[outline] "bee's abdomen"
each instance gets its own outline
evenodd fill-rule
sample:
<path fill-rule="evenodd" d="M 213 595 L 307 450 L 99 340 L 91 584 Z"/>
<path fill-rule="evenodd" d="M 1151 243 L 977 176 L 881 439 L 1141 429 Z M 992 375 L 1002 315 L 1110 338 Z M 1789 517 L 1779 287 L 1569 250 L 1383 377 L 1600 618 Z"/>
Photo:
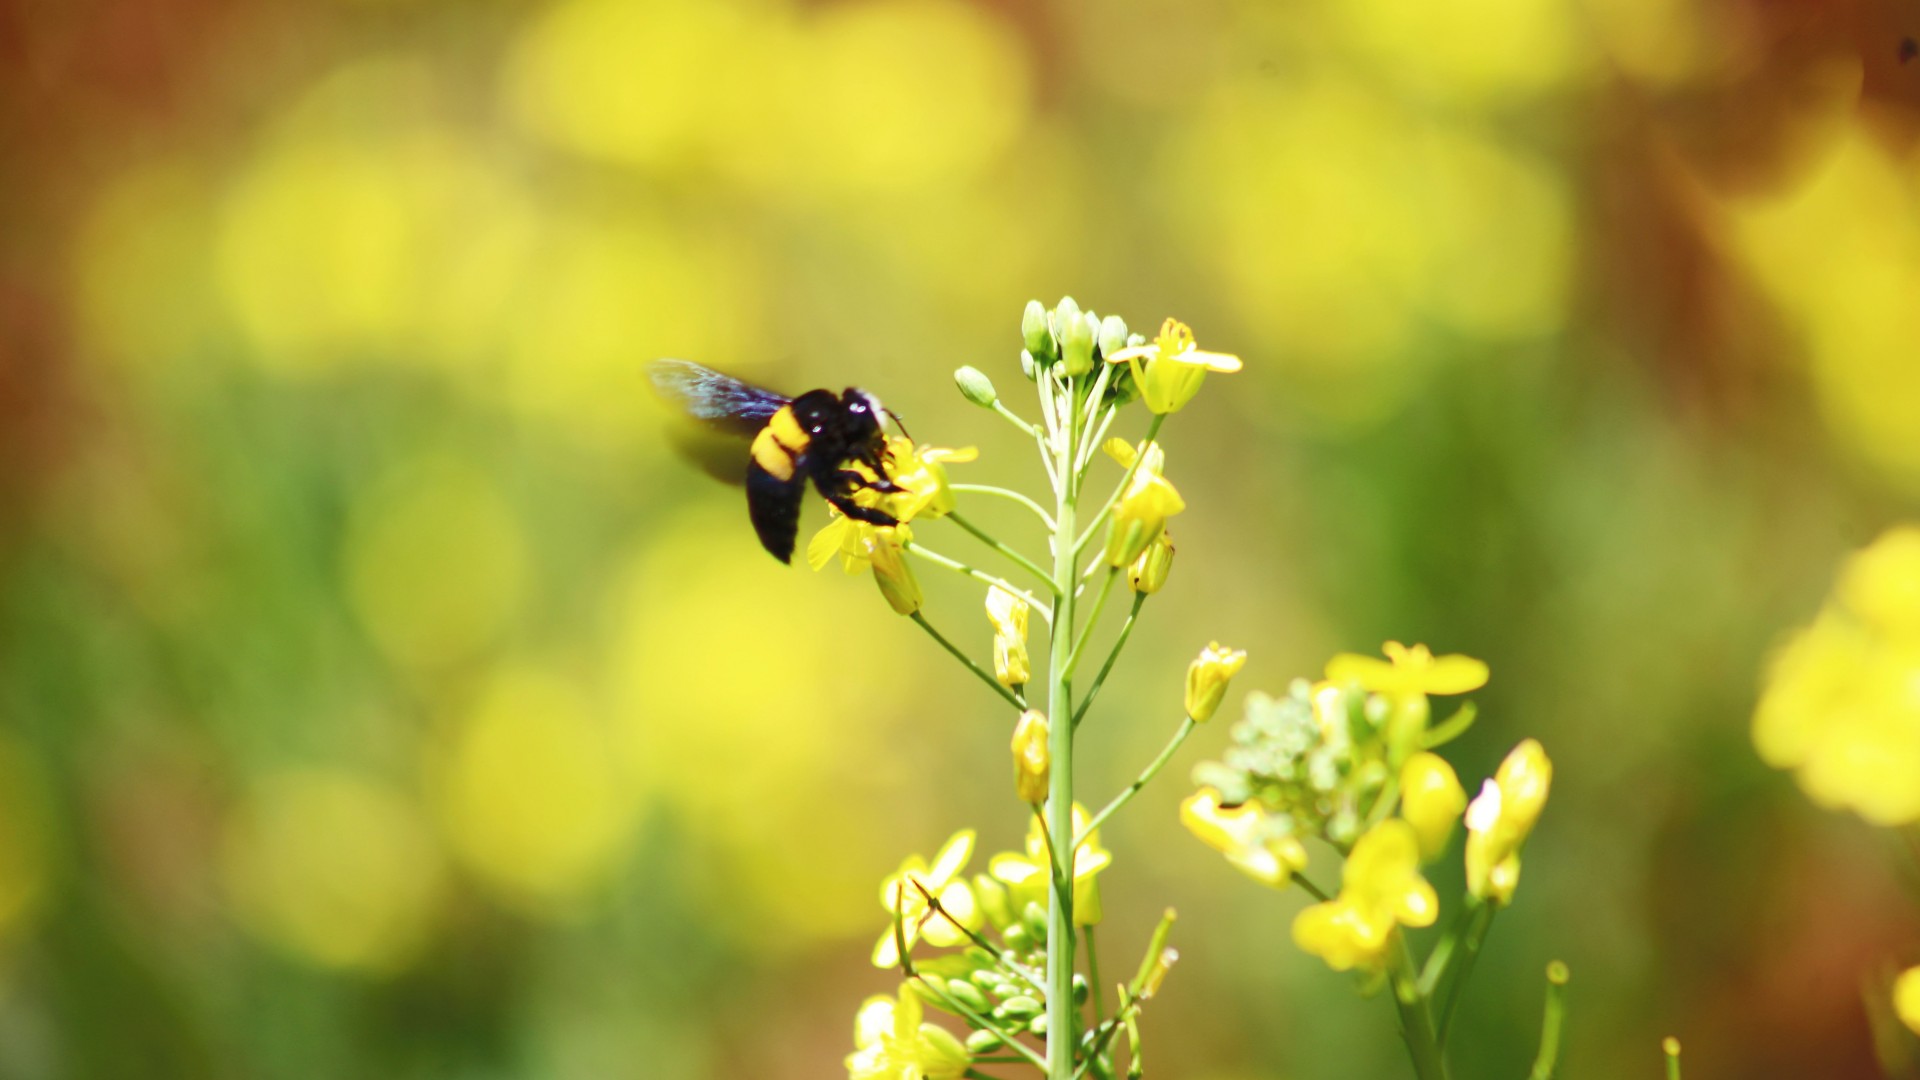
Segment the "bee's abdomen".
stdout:
<path fill-rule="evenodd" d="M 795 418 L 790 404 L 779 409 L 759 432 L 752 443 L 751 454 L 753 462 L 775 479 L 786 481 L 793 477 L 797 460 L 807 449 L 811 440 L 808 433 Z"/>

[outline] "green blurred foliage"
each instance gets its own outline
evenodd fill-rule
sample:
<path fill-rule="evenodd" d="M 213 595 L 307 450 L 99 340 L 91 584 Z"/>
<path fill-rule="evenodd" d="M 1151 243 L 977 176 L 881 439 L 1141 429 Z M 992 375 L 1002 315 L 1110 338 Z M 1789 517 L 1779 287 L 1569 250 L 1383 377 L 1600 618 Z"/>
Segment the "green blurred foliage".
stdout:
<path fill-rule="evenodd" d="M 1747 734 L 1758 671 L 1782 630 L 1811 616 L 1837 559 L 1920 501 L 1920 201 L 1911 10 L 1877 0 L 1811 6 L 1641 0 L 982 3 L 942 0 L 231 3 L 151 0 L 13 10 L 0 105 L 0 1075 L 23 1077 L 814 1077 L 836 1071 L 857 1002 L 891 983 L 866 965 L 884 873 L 966 823 L 993 849 L 1020 843 L 999 731 L 973 685 L 854 578 L 781 568 L 758 550 L 734 492 L 669 453 L 641 363 L 681 355 L 785 388 L 868 386 L 932 443 L 983 448 L 966 479 L 1033 486 L 1028 448 L 953 392 L 949 372 L 973 363 L 1014 395 L 1021 304 L 1069 292 L 1142 328 L 1174 313 L 1247 363 L 1168 426 L 1170 468 L 1187 500 L 1176 567 L 1085 738 L 1080 783 L 1097 801 L 1156 751 L 1177 711 L 1185 661 L 1210 638 L 1251 650 L 1231 701 L 1392 637 L 1486 658 L 1495 673 L 1459 757 L 1470 782 L 1527 734 L 1554 754 L 1555 793 L 1461 1021 L 1461 1075 L 1520 1075 L 1530 1060 L 1547 959 L 1573 966 L 1567 1076 L 1657 1076 L 1661 1035 L 1683 1036 L 1690 1078 L 1874 1074 L 1859 981 L 1915 931 L 1866 830 L 1811 808 L 1755 759 Z M 1179 774 L 1220 749 L 1208 731 L 1106 832 L 1108 940 L 1138 940 L 1171 903 L 1183 958 L 1149 1018 L 1154 1060 L 1197 1079 L 1403 1075 L 1386 1012 L 1288 943 L 1297 898 L 1253 889 L 1178 827 Z M 992 637 L 975 589 L 926 575 L 929 613 L 983 655 Z M 976 516 L 1031 546 L 1030 523 L 994 505 Z"/>

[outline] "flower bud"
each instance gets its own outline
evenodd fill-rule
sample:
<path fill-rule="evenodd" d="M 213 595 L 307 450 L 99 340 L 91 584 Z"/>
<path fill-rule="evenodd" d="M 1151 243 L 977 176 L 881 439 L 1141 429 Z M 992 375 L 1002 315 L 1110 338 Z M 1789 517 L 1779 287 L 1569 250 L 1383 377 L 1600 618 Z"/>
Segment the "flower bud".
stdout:
<path fill-rule="evenodd" d="M 1469 832 L 1465 856 L 1468 887 L 1473 895 L 1502 905 L 1510 901 L 1520 874 L 1520 851 L 1544 806 L 1551 780 L 1551 765 L 1538 741 L 1528 739 L 1514 749 L 1468 807 L 1464 818 Z"/>
<path fill-rule="evenodd" d="M 996 681 L 1009 689 L 1019 688 L 1030 680 L 1031 670 L 1027 642 L 1028 617 L 1030 606 L 1024 598 L 995 584 L 989 588 L 986 600 L 986 611 L 995 628 L 994 665 Z"/>
<path fill-rule="evenodd" d="M 1036 379 L 1037 369 L 1037 364 L 1033 354 L 1029 350 L 1023 349 L 1020 354 L 1020 363 L 1023 376 L 1030 381 Z"/>
<path fill-rule="evenodd" d="M 1160 590 L 1164 585 L 1169 573 L 1175 551 L 1168 531 L 1163 528 L 1160 533 L 1128 568 L 1128 585 L 1135 593 L 1150 595 Z"/>
<path fill-rule="evenodd" d="M 1102 320 L 1097 335 L 1098 346 L 1103 356 L 1111 355 L 1127 347 L 1129 333 L 1125 323 L 1119 316 L 1109 315 Z"/>
<path fill-rule="evenodd" d="M 1133 475 L 1112 513 L 1105 553 L 1109 566 L 1125 567 L 1132 563 L 1161 532 L 1167 518 L 1184 511 L 1186 505 L 1178 492 L 1163 476 L 1164 453 L 1156 443 L 1147 443 L 1133 471 Z"/>
<path fill-rule="evenodd" d="M 1247 656 L 1244 650 L 1229 650 L 1213 641 L 1189 667 L 1186 684 L 1185 705 L 1187 715 L 1196 722 L 1204 722 L 1212 716 L 1223 698 L 1231 678 L 1244 666 Z"/>
<path fill-rule="evenodd" d="M 1423 860 L 1431 860 L 1444 850 L 1455 822 L 1467 805 L 1467 798 L 1451 765 L 1438 755 L 1428 752 L 1420 752 L 1411 756 L 1401 770 L 1401 816 L 1414 828 Z"/>
<path fill-rule="evenodd" d="M 1920 1035 L 1920 967 L 1913 967 L 1906 970 L 1895 979 L 1892 996 L 1896 1015 L 1915 1035 Z"/>
<path fill-rule="evenodd" d="M 1022 335 L 1026 353 L 1029 357 L 1043 360 L 1050 360 L 1057 355 L 1055 339 L 1049 327 L 1047 311 L 1038 300 L 1030 300 L 1026 306 L 1022 320 Z"/>
<path fill-rule="evenodd" d="M 1098 323 L 1085 314 L 1075 311 L 1071 317 L 1061 316 L 1057 320 L 1060 337 L 1060 346 L 1063 374 L 1070 376 L 1080 376 L 1092 371 L 1094 349 Z"/>
<path fill-rule="evenodd" d="M 1011 746 L 1014 764 L 1016 791 L 1022 802 L 1037 805 L 1047 799 L 1050 775 L 1049 722 L 1045 714 L 1037 710 L 1029 710 L 1020 715 L 1013 733 Z"/>
<path fill-rule="evenodd" d="M 902 615 L 911 615 L 919 611 L 924 600 L 921 589 L 910 567 L 905 560 L 900 538 L 895 537 L 896 529 L 873 529 L 873 538 L 867 545 L 876 582 L 881 592 L 895 612 Z"/>
<path fill-rule="evenodd" d="M 954 374 L 955 382 L 963 396 L 972 403 L 984 408 L 991 408 L 997 400 L 997 393 L 989 377 L 978 369 L 969 365 L 957 369 Z"/>

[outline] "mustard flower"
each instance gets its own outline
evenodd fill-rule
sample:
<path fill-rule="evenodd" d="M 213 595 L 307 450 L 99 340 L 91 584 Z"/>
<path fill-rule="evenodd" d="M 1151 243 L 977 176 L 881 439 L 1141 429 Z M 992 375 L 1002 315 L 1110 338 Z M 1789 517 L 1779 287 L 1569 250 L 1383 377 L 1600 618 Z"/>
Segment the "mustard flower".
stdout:
<path fill-rule="evenodd" d="M 1168 576 L 1175 552 L 1168 530 L 1163 528 L 1159 534 L 1128 567 L 1127 573 L 1129 587 L 1133 592 L 1143 595 L 1152 595 L 1163 587 Z"/>
<path fill-rule="evenodd" d="M 1028 902 L 1045 903 L 1050 854 L 1046 835 L 1037 814 L 1029 827 L 1024 854 L 1004 853 L 994 856 L 989 863 L 989 875 L 1007 886 L 1012 895 L 1016 912 Z M 1096 876 L 1112 862 L 1111 853 L 1100 846 L 1099 835 L 1096 829 L 1075 853 L 1073 867 L 1074 923 L 1080 926 L 1097 925 L 1104 914 Z M 1076 802 L 1071 809 L 1074 831 L 1083 832 L 1091 818 L 1083 806 Z M 1059 838 L 1061 844 L 1070 842 L 1069 838 Z"/>
<path fill-rule="evenodd" d="M 940 1026 L 923 1022 L 923 1005 L 909 984 L 903 984 L 896 998 L 880 995 L 867 999 L 857 1012 L 855 1034 L 856 1051 L 844 1060 L 851 1080 L 959 1080 L 972 1065 L 971 1055 L 958 1038 Z"/>
<path fill-rule="evenodd" d="M 906 559 L 903 545 L 912 539 L 911 529 L 904 522 L 897 526 L 877 526 L 841 515 L 835 510 L 832 520 L 810 539 L 807 550 L 808 564 L 817 571 L 838 555 L 846 572 L 851 574 L 870 568 L 881 592 L 896 613 L 909 616 L 921 609 L 923 596 L 919 583 Z"/>
<path fill-rule="evenodd" d="M 1117 568 L 1126 567 L 1139 557 L 1164 529 L 1166 519 L 1183 511 L 1186 505 L 1177 491 L 1163 476 L 1165 454 L 1157 443 L 1147 443 L 1139 451 L 1116 439 L 1106 443 L 1106 450 L 1124 465 L 1133 468 L 1133 474 L 1113 509 L 1105 553 L 1108 564 Z"/>
<path fill-rule="evenodd" d="M 1485 685 L 1489 672 L 1485 662 L 1456 653 L 1435 657 L 1423 643 L 1409 648 L 1396 641 L 1388 641 L 1382 648 L 1388 660 L 1348 653 L 1337 654 L 1326 666 L 1326 677 L 1332 682 L 1357 682 L 1367 690 L 1392 697 L 1463 694 Z"/>
<path fill-rule="evenodd" d="M 1892 999 L 1896 1015 L 1915 1035 L 1920 1035 L 1920 965 L 1903 971 L 1894 981 Z"/>
<path fill-rule="evenodd" d="M 1240 371 L 1242 364 L 1237 356 L 1199 350 L 1189 326 L 1168 317 L 1153 342 L 1118 350 L 1106 357 L 1108 363 L 1129 363 L 1136 384 L 1147 407 L 1156 414 L 1169 414 L 1178 411 L 1195 396 L 1208 372 L 1229 373 Z"/>
<path fill-rule="evenodd" d="M 1230 650 L 1213 641 L 1190 666 L 1187 675 L 1185 697 L 1185 708 L 1188 716 L 1198 723 L 1210 719 L 1222 700 L 1231 679 L 1245 664 L 1247 656 L 1245 650 Z"/>
<path fill-rule="evenodd" d="M 1465 816 L 1468 834 L 1466 849 L 1466 870 L 1469 889 L 1473 895 L 1503 905 L 1510 902 L 1520 874 L 1519 853 L 1544 807 L 1551 781 L 1552 765 L 1540 743 L 1529 738 L 1515 747 L 1468 807 Z"/>
<path fill-rule="evenodd" d="M 985 604 L 988 616 L 995 629 L 994 652 L 994 669 L 996 681 L 1010 689 L 1016 689 L 1030 680 L 1031 671 L 1027 640 L 1030 605 L 1026 599 L 997 585 L 989 586 Z"/>
<path fill-rule="evenodd" d="M 1412 826 L 1400 819 L 1388 819 L 1367 832 L 1355 845 L 1343 869 L 1341 892 L 1333 899 L 1304 909 L 1292 924 L 1295 943 L 1306 952 L 1320 957 L 1336 970 L 1378 969 L 1397 926 L 1422 927 L 1432 925 L 1438 914 L 1438 899 L 1432 887 L 1419 873 L 1419 841 Z"/>
<path fill-rule="evenodd" d="M 1050 725 L 1045 714 L 1037 710 L 1027 710 L 1018 719 L 1013 733 L 1011 746 L 1014 764 L 1016 791 L 1021 800 L 1029 804 L 1038 804 L 1047 799 L 1051 764 L 1049 744 Z"/>
<path fill-rule="evenodd" d="M 1225 855 L 1230 863 L 1254 879 L 1275 888 L 1286 888 L 1295 873 L 1305 869 L 1309 857 L 1302 842 L 1290 832 L 1282 821 L 1251 802 L 1230 809 L 1220 806 L 1220 793 L 1212 788 L 1203 788 L 1183 802 L 1180 809 L 1180 819 L 1202 842 Z"/>
<path fill-rule="evenodd" d="M 888 441 L 889 479 L 902 490 L 884 496 L 880 501 L 880 507 L 903 523 L 920 517 L 937 518 L 952 512 L 956 504 L 945 469 L 946 462 L 973 462 L 978 456 L 978 448 L 970 447 L 955 449 L 917 445 L 903 436 L 893 436 Z"/>
<path fill-rule="evenodd" d="M 976 835 L 970 828 L 955 833 L 937 853 L 931 865 L 919 855 L 910 856 L 895 873 L 883 880 L 880 899 L 891 917 L 872 954 L 873 966 L 892 969 L 900 959 L 893 920 L 898 919 L 908 949 L 921 937 L 937 947 L 952 947 L 967 940 L 964 930 L 977 930 L 982 922 L 972 889 L 961 874 L 973 851 Z M 945 915 L 934 914 L 926 894 L 936 897 Z"/>
<path fill-rule="evenodd" d="M 1414 827 L 1423 860 L 1431 861 L 1445 849 L 1455 823 L 1467 805 L 1467 797 L 1451 765 L 1438 755 L 1425 751 L 1414 754 L 1402 767 L 1400 777 L 1401 817 Z"/>

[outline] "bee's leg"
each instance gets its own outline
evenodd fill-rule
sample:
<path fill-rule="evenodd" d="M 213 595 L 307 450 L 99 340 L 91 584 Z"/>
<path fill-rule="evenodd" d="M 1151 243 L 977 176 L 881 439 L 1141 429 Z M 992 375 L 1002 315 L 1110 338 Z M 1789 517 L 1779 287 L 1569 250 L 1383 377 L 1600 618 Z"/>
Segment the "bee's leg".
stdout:
<path fill-rule="evenodd" d="M 829 495 L 826 500 L 847 517 L 880 527 L 889 527 L 899 525 L 898 519 L 882 511 L 861 506 L 844 495 Z"/>
<path fill-rule="evenodd" d="M 870 489 L 883 493 L 893 493 L 901 490 L 898 485 L 887 479 L 879 469 L 874 470 L 881 476 L 878 480 L 852 469 L 841 469 L 834 474 L 834 480 L 839 490 L 849 492 L 865 489 Z"/>

